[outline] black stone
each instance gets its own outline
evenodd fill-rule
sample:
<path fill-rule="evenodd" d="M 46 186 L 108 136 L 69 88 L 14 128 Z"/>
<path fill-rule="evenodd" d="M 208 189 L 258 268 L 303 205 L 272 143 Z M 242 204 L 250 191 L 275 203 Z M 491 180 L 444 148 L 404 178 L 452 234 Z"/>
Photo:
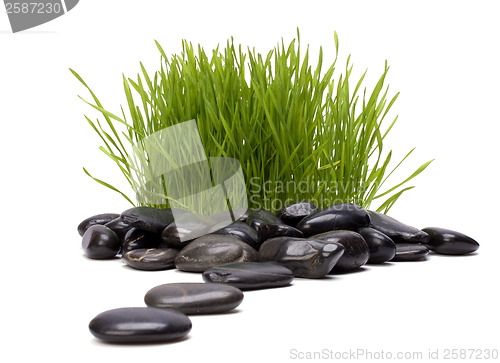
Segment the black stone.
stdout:
<path fill-rule="evenodd" d="M 114 257 L 118 254 L 121 245 L 120 240 L 116 234 L 110 229 L 102 225 L 93 225 L 87 229 L 82 238 L 82 247 L 86 256 L 93 259 L 109 259 Z"/>
<path fill-rule="evenodd" d="M 258 250 L 260 245 L 257 232 L 251 227 L 247 224 L 240 221 L 236 221 L 229 225 L 220 229 L 213 233 L 214 234 L 226 235 L 230 235 L 234 236 L 243 242 L 255 249 Z"/>
<path fill-rule="evenodd" d="M 106 311 L 98 315 L 90 322 L 89 327 L 91 333 L 97 338 L 109 342 L 139 343 L 169 341 L 181 338 L 187 335 L 191 329 L 192 325 L 190 319 L 179 311 L 141 307 L 133 307 L 131 308 L 122 308 Z"/>
<path fill-rule="evenodd" d="M 259 251 L 260 261 L 275 261 L 291 270 L 296 277 L 313 278 L 321 278 L 331 271 L 333 267 L 341 257 L 344 251 L 344 247 L 337 243 L 327 243 L 310 239 L 290 237 L 278 237 L 267 240 L 263 243 Z"/>
<path fill-rule="evenodd" d="M 228 284 L 243 290 L 248 290 L 270 288 L 285 286 L 289 285 L 292 281 L 294 277 L 291 270 L 275 262 L 240 262 L 221 265 L 210 269 L 202 273 L 203 280 L 207 282 Z"/>
<path fill-rule="evenodd" d="M 303 237 L 303 233 L 297 229 L 286 224 L 274 214 L 264 209 L 259 209 L 251 212 L 248 216 L 246 223 L 255 230 L 256 230 L 259 237 L 259 243 L 262 244 L 266 240 L 271 238 L 283 236 L 292 237 Z"/>
<path fill-rule="evenodd" d="M 294 203 L 287 206 L 280 211 L 277 215 L 282 221 L 291 226 L 294 227 L 304 218 L 318 211 L 318 207 L 314 204 L 310 202 L 297 202 L 299 203 Z"/>
<path fill-rule="evenodd" d="M 396 246 L 396 253 L 394 257 L 391 261 L 414 261 L 421 260 L 425 259 L 429 252 L 428 248 L 425 245 L 417 243 L 397 243 Z"/>
<path fill-rule="evenodd" d="M 369 248 L 369 258 L 367 263 L 373 264 L 386 262 L 391 260 L 395 256 L 396 250 L 396 246 L 392 239 L 380 232 L 372 228 L 367 227 L 359 230 L 359 234 L 363 237 L 367 244 Z"/>
<path fill-rule="evenodd" d="M 466 235 L 452 230 L 436 227 L 430 227 L 422 229 L 430 236 L 427 246 L 432 251 L 439 254 L 454 255 L 462 255 L 471 253 L 475 251 L 479 248 L 478 242 Z"/>
<path fill-rule="evenodd" d="M 316 212 L 301 220 L 296 227 L 303 232 L 305 236 L 310 236 L 335 230 L 348 230 L 355 231 L 368 226 L 370 222 L 370 218 L 367 211 L 357 205 L 344 203 L 345 204 L 338 204 Z"/>
<path fill-rule="evenodd" d="M 382 213 L 373 211 L 369 211 L 370 219 L 370 227 L 379 231 L 391 238 L 394 243 L 427 243 L 429 238 L 428 234 L 414 227 L 405 224 L 397 220 Z"/>
<path fill-rule="evenodd" d="M 128 265 L 133 268 L 141 270 L 146 270 L 150 271 L 170 269 L 175 267 L 174 260 L 179 251 L 171 248 L 153 248 L 151 249 L 137 249 L 129 251 L 122 256 L 123 261 Z"/>
<path fill-rule="evenodd" d="M 124 240 L 127 232 L 132 228 L 134 228 L 132 226 L 126 223 L 119 217 L 118 217 L 114 219 L 105 224 L 105 226 L 109 228 L 115 232 L 123 243 Z"/>
<path fill-rule="evenodd" d="M 179 217 L 175 221 L 171 223 L 163 230 L 161 234 L 162 246 L 166 246 L 179 249 L 183 248 L 194 239 L 204 235 L 208 233 L 211 227 L 209 220 L 200 215 L 192 214 L 184 214 Z"/>
<path fill-rule="evenodd" d="M 103 213 L 105 214 L 100 214 L 89 217 L 84 220 L 78 225 L 77 229 L 80 236 L 83 236 L 86 230 L 93 225 L 103 225 L 116 218 L 119 217 L 119 214 L 113 213 Z"/>
<path fill-rule="evenodd" d="M 248 216 L 253 210 L 249 208 L 249 209 L 246 210 L 245 213 L 235 220 L 237 221 L 245 223 L 248 217 Z"/>
<path fill-rule="evenodd" d="M 129 224 L 138 229 L 154 233 L 161 233 L 174 219 L 172 211 L 169 209 L 161 209 L 144 206 L 139 207 L 134 207 L 123 212 L 120 216 L 125 223 Z"/>
<path fill-rule="evenodd" d="M 122 244 L 121 250 L 123 254 L 136 249 L 144 249 L 157 248 L 161 242 L 161 239 L 159 234 L 148 232 L 135 228 L 131 228 L 127 233 Z"/>
<path fill-rule="evenodd" d="M 331 271 L 332 273 L 341 272 L 341 273 L 354 271 L 365 264 L 369 258 L 369 249 L 367 243 L 360 234 L 352 231 L 345 230 L 340 230 L 336 231 L 331 231 L 309 237 L 310 239 L 323 242 L 341 244 L 344 248 L 344 252 Z"/>
<path fill-rule="evenodd" d="M 222 264 L 234 262 L 252 262 L 258 260 L 257 252 L 252 248 L 235 237 L 228 235 L 209 234 L 196 239 L 189 244 L 180 251 L 175 260 L 175 264 L 176 268 L 183 271 L 202 272 L 208 269 Z"/>
<path fill-rule="evenodd" d="M 145 296 L 145 302 L 147 306 L 158 308 L 168 308 L 177 310 L 189 315 L 200 314 L 209 314 L 226 312 L 239 306 L 243 299 L 244 295 L 240 290 L 232 286 L 222 284 L 206 283 L 171 283 L 157 286 L 148 291 Z"/>

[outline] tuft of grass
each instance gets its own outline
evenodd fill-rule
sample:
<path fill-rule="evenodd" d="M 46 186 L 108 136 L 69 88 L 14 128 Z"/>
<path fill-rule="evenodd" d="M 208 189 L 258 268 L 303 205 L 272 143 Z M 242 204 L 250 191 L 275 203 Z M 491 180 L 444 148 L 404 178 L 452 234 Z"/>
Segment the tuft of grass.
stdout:
<path fill-rule="evenodd" d="M 414 149 L 410 150 L 404 158 L 391 167 L 392 151 L 385 152 L 383 141 L 396 122 L 397 116 L 383 129 L 382 124 L 399 94 L 389 97 L 385 82 L 389 67 L 385 64 L 384 72 L 371 92 L 360 92 L 365 74 L 359 80 L 351 81 L 352 66 L 348 57 L 344 73 L 335 79 L 337 57 L 324 68 L 322 47 L 316 65 L 309 64 L 309 48 L 302 49 L 298 30 L 297 37 L 288 46 L 282 42 L 264 55 L 228 41 L 225 48 L 206 52 L 200 45 L 195 49 L 192 44 L 184 40 L 181 54 L 168 56 L 157 41 L 156 45 L 161 55 L 161 68 L 153 74 L 148 74 L 141 62 L 141 73 L 134 79 L 122 77 L 127 103 L 126 111 L 122 108 L 119 116 L 107 110 L 82 78 L 74 70 L 70 71 L 90 92 L 93 101 L 84 101 L 101 113 L 104 121 L 86 119 L 104 143 L 100 148 L 119 168 L 135 193 L 136 204 L 166 207 L 147 196 L 148 184 L 146 177 L 151 166 L 144 144 L 148 136 L 167 127 L 189 120 L 195 119 L 207 157 L 231 157 L 240 161 L 247 186 L 249 206 L 253 208 L 265 208 L 275 211 L 290 203 L 307 200 L 313 201 L 321 208 L 337 203 L 351 202 L 367 208 L 376 200 L 385 197 L 376 210 L 387 212 L 404 192 L 414 187 L 406 185 L 430 164 L 432 160 L 421 165 L 403 181 L 385 189 L 386 180 L 408 157 Z M 106 182 L 94 177 L 84 168 L 85 173 L 99 183 L 119 193 L 134 205 L 131 197 Z M 339 45 L 336 32 L 334 36 L 336 55 Z"/>

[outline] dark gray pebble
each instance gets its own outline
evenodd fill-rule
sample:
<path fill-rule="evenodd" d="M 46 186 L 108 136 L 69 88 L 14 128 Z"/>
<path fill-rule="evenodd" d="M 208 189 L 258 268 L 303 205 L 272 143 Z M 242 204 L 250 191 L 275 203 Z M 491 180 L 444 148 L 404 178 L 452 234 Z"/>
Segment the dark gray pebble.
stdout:
<path fill-rule="evenodd" d="M 122 212 L 120 216 L 125 223 L 129 224 L 138 229 L 154 233 L 161 233 L 174 219 L 172 211 L 169 209 L 161 209 L 144 206 L 135 207 Z"/>
<path fill-rule="evenodd" d="M 258 260 L 257 252 L 251 247 L 234 236 L 226 235 L 209 234 L 196 239 L 189 244 L 180 251 L 175 260 L 175 264 L 176 268 L 183 271 L 202 272 L 208 269 L 222 264 L 234 262 L 252 262 Z"/>
<path fill-rule="evenodd" d="M 131 267 L 136 269 L 152 271 L 170 269 L 175 267 L 174 260 L 179 251 L 172 248 L 153 248 L 151 249 L 135 249 L 123 254 L 122 258 L 125 263 Z"/>
<path fill-rule="evenodd" d="M 122 244 L 121 250 L 123 254 L 136 249 L 144 249 L 157 248 L 161 242 L 161 238 L 159 234 L 148 232 L 135 228 L 131 228 L 127 233 Z"/>
<path fill-rule="evenodd" d="M 304 218 L 317 211 L 318 207 L 314 204 L 310 202 L 297 202 L 299 203 L 294 203 L 287 206 L 280 211 L 279 211 L 277 215 L 282 221 L 291 226 L 294 227 Z"/>
<path fill-rule="evenodd" d="M 379 231 L 391 238 L 394 243 L 427 243 L 429 238 L 428 234 L 414 227 L 405 224 L 397 220 L 382 213 L 373 211 L 369 211 L 370 219 L 370 227 Z"/>
<path fill-rule="evenodd" d="M 214 234 L 227 235 L 231 235 L 237 238 L 248 245 L 257 250 L 260 246 L 257 233 L 254 229 L 247 224 L 240 221 L 236 221 L 229 225 L 220 229 L 213 233 Z"/>
<path fill-rule="evenodd" d="M 140 307 L 132 307 L 130 308 L 121 308 L 106 311 L 98 315 L 90 322 L 89 327 L 91 333 L 97 338 L 107 342 L 128 343 L 140 343 L 169 341 L 181 338 L 187 335 L 191 329 L 192 325 L 190 319 L 185 315 L 177 311 L 171 310 Z"/>
<path fill-rule="evenodd" d="M 93 225 L 103 225 L 114 219 L 119 217 L 119 214 L 113 213 L 105 213 L 101 214 L 95 215 L 85 219 L 78 225 L 77 229 L 80 236 L 83 236 L 86 230 Z"/>
<path fill-rule="evenodd" d="M 345 203 L 343 204 L 338 204 L 316 212 L 301 220 L 296 227 L 303 232 L 305 236 L 310 236 L 335 230 L 348 230 L 355 231 L 368 226 L 370 222 L 370 218 L 367 211 L 357 205 Z"/>
<path fill-rule="evenodd" d="M 146 293 L 145 298 L 146 305 L 157 308 L 169 308 L 177 310 L 189 315 L 198 314 L 209 314 L 226 312 L 239 306 L 243 299 L 243 293 L 238 289 L 232 286 L 222 284 L 204 283 L 171 283 L 154 287 Z"/>
<path fill-rule="evenodd" d="M 243 290 L 249 290 L 271 288 L 285 286 L 289 285 L 292 281 L 294 277 L 291 270 L 275 262 L 240 262 L 221 265 L 210 269 L 202 273 L 203 280 L 207 282 L 228 284 Z"/>
<path fill-rule="evenodd" d="M 120 240 L 116 234 L 110 229 L 102 225 L 93 225 L 87 229 L 82 238 L 82 247 L 85 255 L 90 258 L 95 259 L 109 259 L 115 257 L 119 252 L 121 245 Z"/>
<path fill-rule="evenodd" d="M 132 226 L 126 223 L 119 217 L 118 217 L 114 219 L 105 224 L 105 226 L 109 228 L 115 232 L 123 243 L 126 233 L 132 228 L 134 228 Z"/>
<path fill-rule="evenodd" d="M 331 231 L 309 237 L 313 240 L 329 243 L 334 243 L 341 244 L 344 248 L 344 252 L 331 271 L 332 273 L 341 272 L 341 273 L 350 272 L 356 270 L 367 262 L 369 258 L 369 249 L 367 243 L 359 233 L 351 231 L 337 230 L 339 231 Z"/>
<path fill-rule="evenodd" d="M 367 227 L 359 230 L 360 235 L 364 238 L 369 248 L 369 258 L 367 263 L 374 264 L 383 263 L 391 260 L 395 256 L 396 250 L 396 246 L 392 239 L 380 232 L 372 228 Z"/>
<path fill-rule="evenodd" d="M 283 236 L 292 237 L 303 237 L 303 233 L 297 229 L 288 225 L 271 212 L 263 209 L 259 209 L 251 212 L 248 216 L 246 223 L 255 230 L 256 230 L 259 238 L 259 244 L 261 244 L 265 241 L 271 238 Z"/>
<path fill-rule="evenodd" d="M 428 248 L 425 245 L 416 243 L 397 243 L 396 246 L 396 253 L 394 257 L 391 261 L 414 261 L 421 260 L 425 259 L 429 252 Z"/>
<path fill-rule="evenodd" d="M 427 246 L 432 251 L 439 254 L 454 255 L 462 255 L 474 252 L 479 248 L 478 242 L 465 234 L 448 229 L 436 227 L 429 227 L 422 230 L 430 236 Z"/>
<path fill-rule="evenodd" d="M 309 239 L 289 237 L 278 237 L 267 240 L 263 243 L 259 251 L 260 261 L 274 261 L 290 269 L 296 277 L 313 278 L 321 278 L 331 271 L 333 267 L 341 257 L 344 251 L 344 247 L 338 243 L 330 243 Z"/>

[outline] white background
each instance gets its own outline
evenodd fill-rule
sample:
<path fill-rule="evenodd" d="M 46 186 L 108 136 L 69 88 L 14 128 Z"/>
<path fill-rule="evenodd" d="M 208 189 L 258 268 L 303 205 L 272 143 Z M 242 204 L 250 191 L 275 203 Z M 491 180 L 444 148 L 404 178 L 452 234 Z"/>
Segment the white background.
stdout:
<path fill-rule="evenodd" d="M 12 35 L 6 14 L 0 12 L 0 74 L 1 236 L 1 307 L 2 355 L 7 361 L 96 362 L 235 362 L 289 362 L 291 348 L 302 352 L 329 349 L 339 352 L 360 349 L 389 352 L 441 350 L 455 348 L 500 349 L 498 279 L 498 158 L 500 65 L 498 2 L 478 1 L 346 1 L 226 2 L 83 0 L 67 15 L 28 31 Z M 282 38 L 288 43 L 300 28 L 302 45 L 309 44 L 314 55 L 322 44 L 327 62 L 334 57 L 333 31 L 337 30 L 340 41 L 339 71 L 350 53 L 356 75 L 368 68 L 368 88 L 381 73 L 386 58 L 391 67 L 388 79 L 392 93 L 402 92 L 391 113 L 400 117 L 386 144 L 400 157 L 415 145 L 416 149 L 399 179 L 428 159 L 437 159 L 415 182 L 417 187 L 399 200 L 390 215 L 417 227 L 440 226 L 462 231 L 478 240 L 481 246 L 476 256 L 458 257 L 432 256 L 425 262 L 401 263 L 367 267 L 360 272 L 321 280 L 297 279 L 291 287 L 247 293 L 236 314 L 192 317 L 193 327 L 188 339 L 178 343 L 140 346 L 105 345 L 94 339 L 87 329 L 88 322 L 101 311 L 124 306 L 142 306 L 144 292 L 161 283 L 202 280 L 200 275 L 174 271 L 142 272 L 126 268 L 120 261 L 91 261 L 82 256 L 76 225 L 87 216 L 108 211 L 119 212 L 129 207 L 123 198 L 92 181 L 82 172 L 82 165 L 100 177 L 126 188 L 112 162 L 98 150 L 100 140 L 83 118 L 98 116 L 76 96 L 90 97 L 67 68 L 76 69 L 92 87 L 107 108 L 117 113 L 125 102 L 121 76 L 136 77 L 141 60 L 149 71 L 159 68 L 160 57 L 153 40 L 158 40 L 168 54 L 179 53 L 184 38 L 209 50 L 233 36 L 235 41 L 267 53 Z"/>

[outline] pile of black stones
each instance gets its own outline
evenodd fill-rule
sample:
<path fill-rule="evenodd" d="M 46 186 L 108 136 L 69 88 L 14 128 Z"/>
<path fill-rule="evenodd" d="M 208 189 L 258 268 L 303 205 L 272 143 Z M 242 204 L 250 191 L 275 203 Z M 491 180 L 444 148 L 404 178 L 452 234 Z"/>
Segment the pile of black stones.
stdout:
<path fill-rule="evenodd" d="M 365 264 L 379 264 L 391 261 L 412 261 L 425 259 L 429 252 L 448 255 L 464 255 L 476 251 L 480 246 L 475 240 L 459 232 L 437 227 L 419 229 L 400 222 L 384 214 L 364 209 L 354 204 L 339 204 L 320 210 L 311 202 L 302 202 L 289 205 L 276 214 L 263 209 L 249 210 L 239 220 L 213 231 L 203 218 L 194 218 L 180 228 L 176 227 L 172 210 L 141 206 L 129 209 L 120 214 L 109 213 L 92 216 L 81 222 L 77 229 L 82 238 L 83 253 L 90 259 L 111 259 L 119 257 L 131 268 L 142 270 L 163 270 L 176 268 L 181 271 L 200 272 L 205 283 L 173 283 L 156 286 L 145 294 L 145 307 L 122 308 L 106 311 L 96 316 L 89 324 L 89 329 L 95 337 L 108 342 L 145 342 L 170 341 L 185 337 L 191 329 L 191 322 L 187 315 L 223 313 L 236 308 L 243 300 L 243 291 L 279 287 L 290 285 L 294 277 L 319 279 L 329 274 L 347 273 L 355 271 Z M 208 232 L 202 236 L 190 239 L 190 235 L 200 235 L 200 230 Z"/>

